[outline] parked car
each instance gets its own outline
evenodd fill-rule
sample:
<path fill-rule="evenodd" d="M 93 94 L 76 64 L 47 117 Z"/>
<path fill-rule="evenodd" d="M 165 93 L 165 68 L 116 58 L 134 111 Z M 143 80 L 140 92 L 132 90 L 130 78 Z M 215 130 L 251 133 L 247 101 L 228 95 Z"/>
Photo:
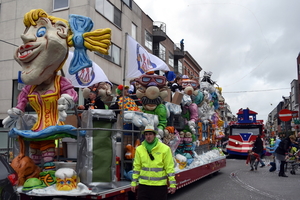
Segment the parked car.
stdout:
<path fill-rule="evenodd" d="M 6 159 L 3 155 L 0 155 L 0 199 L 3 200 L 18 200 L 18 194 L 16 190 L 16 186 L 18 182 L 18 176 L 14 169 L 12 168 Z"/>

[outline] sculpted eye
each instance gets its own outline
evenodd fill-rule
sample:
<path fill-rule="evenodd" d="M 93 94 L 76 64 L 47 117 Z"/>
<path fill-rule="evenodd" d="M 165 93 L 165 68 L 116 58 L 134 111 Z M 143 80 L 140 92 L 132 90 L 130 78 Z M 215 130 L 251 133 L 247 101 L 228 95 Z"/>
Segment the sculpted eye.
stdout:
<path fill-rule="evenodd" d="M 163 79 L 159 78 L 157 78 L 154 80 L 158 83 L 163 83 Z"/>
<path fill-rule="evenodd" d="M 144 82 L 149 82 L 151 79 L 148 77 L 143 77 L 142 80 Z"/>
<path fill-rule="evenodd" d="M 46 33 L 46 27 L 42 27 L 38 29 L 36 35 L 37 37 L 41 37 L 45 35 Z"/>

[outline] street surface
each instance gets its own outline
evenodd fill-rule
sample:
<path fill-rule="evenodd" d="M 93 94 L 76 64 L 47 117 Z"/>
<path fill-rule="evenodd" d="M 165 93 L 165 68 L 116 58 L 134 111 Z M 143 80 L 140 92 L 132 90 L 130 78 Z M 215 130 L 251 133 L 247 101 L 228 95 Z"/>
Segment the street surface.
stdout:
<path fill-rule="evenodd" d="M 177 190 L 175 194 L 169 195 L 168 200 L 180 200 L 184 199 L 191 200 L 199 200 L 197 199 L 209 200 L 269 200 L 273 199 L 278 200 L 293 200 L 300 199 L 300 167 L 296 171 L 296 175 L 290 174 L 290 169 L 286 171 L 287 178 L 279 177 L 277 172 L 269 172 L 270 165 L 260 169 L 259 167 L 257 171 L 250 171 L 250 166 L 246 164 L 246 158 L 227 158 L 226 163 L 227 161 L 226 167 L 222 169 L 218 174 L 207 177 L 187 186 Z"/>

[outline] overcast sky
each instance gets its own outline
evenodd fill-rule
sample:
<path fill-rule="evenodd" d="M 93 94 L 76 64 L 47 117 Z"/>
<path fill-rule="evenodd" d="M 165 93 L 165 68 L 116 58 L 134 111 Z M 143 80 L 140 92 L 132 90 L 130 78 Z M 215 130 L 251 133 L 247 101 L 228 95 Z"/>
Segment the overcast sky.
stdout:
<path fill-rule="evenodd" d="M 155 21 L 160 21 L 166 23 L 167 30 L 167 34 L 174 43 L 179 43 L 184 38 L 185 50 L 189 52 L 203 69 L 199 76 L 203 76 L 203 71 L 213 71 L 212 80 L 216 81 L 219 86 L 223 88 L 223 95 L 235 116 L 239 108 L 249 108 L 258 113 L 257 119 L 261 119 L 266 120 L 268 115 L 277 105 L 282 100 L 282 96 L 289 96 L 291 82 L 297 78 L 297 64 L 296 59 L 300 50 L 300 0 L 199 0 L 135 0 L 141 9 Z"/>

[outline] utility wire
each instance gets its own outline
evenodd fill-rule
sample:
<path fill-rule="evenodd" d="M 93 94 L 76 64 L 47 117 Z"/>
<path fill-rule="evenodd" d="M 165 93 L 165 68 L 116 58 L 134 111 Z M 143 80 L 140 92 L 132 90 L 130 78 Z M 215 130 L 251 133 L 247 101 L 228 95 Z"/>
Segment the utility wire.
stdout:
<path fill-rule="evenodd" d="M 239 93 L 254 92 L 268 92 L 272 91 L 279 90 L 292 89 L 290 88 L 278 88 L 276 89 L 272 89 L 258 90 L 243 91 L 239 91 L 227 92 L 221 92 L 224 93 Z"/>

